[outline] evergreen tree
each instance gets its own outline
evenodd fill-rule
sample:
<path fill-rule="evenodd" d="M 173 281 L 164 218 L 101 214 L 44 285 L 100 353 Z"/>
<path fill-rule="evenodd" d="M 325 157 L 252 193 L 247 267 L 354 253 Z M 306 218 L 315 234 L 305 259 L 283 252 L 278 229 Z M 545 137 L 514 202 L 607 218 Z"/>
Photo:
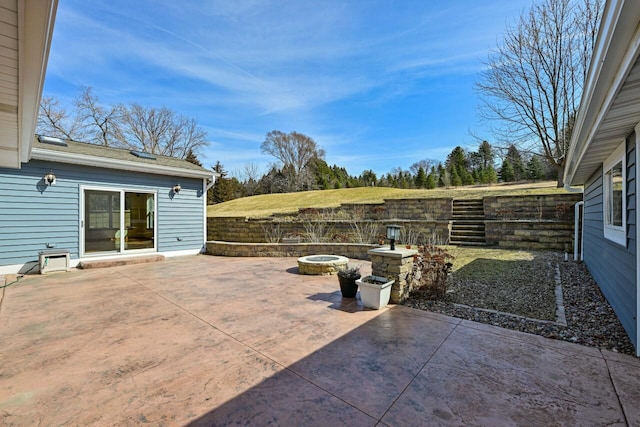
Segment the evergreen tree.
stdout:
<path fill-rule="evenodd" d="M 197 165 L 201 167 L 203 166 L 202 164 L 197 157 L 198 156 L 194 153 L 192 148 L 189 148 L 189 149 L 185 157 L 185 160 L 193 164 Z"/>
<path fill-rule="evenodd" d="M 359 180 L 363 186 L 375 186 L 377 182 L 377 177 L 375 173 L 371 170 L 366 170 L 360 175 Z"/>
<path fill-rule="evenodd" d="M 491 147 L 490 143 L 485 140 L 479 146 L 478 150 L 478 154 L 481 160 L 482 169 L 486 169 L 490 166 L 493 166 L 494 158 L 493 148 Z"/>
<path fill-rule="evenodd" d="M 476 182 L 475 181 L 471 173 L 465 168 L 459 168 L 461 169 L 457 172 L 461 180 L 463 186 L 464 185 L 472 185 Z"/>
<path fill-rule="evenodd" d="M 514 169 L 510 161 L 505 159 L 502 164 L 501 170 L 500 173 L 500 177 L 503 182 L 511 182 L 515 181 Z"/>
<path fill-rule="evenodd" d="M 437 181 L 436 176 L 436 174 L 433 167 L 432 170 L 427 176 L 425 187 L 425 188 L 429 189 L 433 189 L 436 188 Z"/>
<path fill-rule="evenodd" d="M 452 173 L 454 168 L 456 169 L 459 175 L 462 169 L 468 169 L 467 157 L 465 152 L 463 148 L 457 145 L 448 156 L 446 162 L 446 166 L 448 170 Z"/>
<path fill-rule="evenodd" d="M 525 179 L 526 175 L 526 171 L 524 163 L 520 152 L 515 145 L 511 144 L 508 148 L 506 158 L 504 158 L 510 162 L 513 172 L 513 181 L 517 181 Z"/>
<path fill-rule="evenodd" d="M 488 165 L 488 167 L 482 170 L 480 183 L 485 184 L 489 184 L 496 183 L 498 179 L 496 170 L 495 169 L 492 165 Z"/>
<path fill-rule="evenodd" d="M 207 204 L 216 204 L 235 199 L 234 189 L 232 184 L 228 178 L 226 178 L 227 172 L 218 160 L 212 169 L 220 175 L 216 180 L 212 188 L 208 191 L 207 198 Z"/>
<path fill-rule="evenodd" d="M 526 173 L 527 175 L 527 179 L 534 180 L 534 181 L 543 179 L 545 174 L 544 171 L 544 166 L 537 155 L 533 155 L 527 164 L 527 169 Z"/>
<path fill-rule="evenodd" d="M 451 177 L 450 182 L 451 180 L 451 186 L 461 186 L 462 184 L 462 180 L 457 171 L 454 167 L 451 171 Z"/>
<path fill-rule="evenodd" d="M 415 187 L 418 188 L 426 188 L 427 184 L 427 175 L 423 167 L 419 167 L 418 171 L 415 178 Z"/>
<path fill-rule="evenodd" d="M 438 179 L 437 183 L 438 187 L 446 187 L 450 186 L 450 175 L 447 169 L 440 163 L 438 165 Z"/>

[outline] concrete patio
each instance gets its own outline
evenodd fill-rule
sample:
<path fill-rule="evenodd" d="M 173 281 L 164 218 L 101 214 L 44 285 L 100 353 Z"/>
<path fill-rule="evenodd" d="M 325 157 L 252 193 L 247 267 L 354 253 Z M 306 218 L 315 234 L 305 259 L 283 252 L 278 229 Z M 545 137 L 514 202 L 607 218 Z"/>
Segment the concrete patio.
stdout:
<path fill-rule="evenodd" d="M 311 426 L 526 425 L 640 425 L 640 361 L 633 357 L 520 333 L 394 305 L 379 311 L 363 310 L 357 301 L 341 299 L 336 277 L 298 276 L 295 258 L 232 258 L 193 256 L 152 263 L 29 277 L 0 292 L 0 425 L 253 425 Z"/>

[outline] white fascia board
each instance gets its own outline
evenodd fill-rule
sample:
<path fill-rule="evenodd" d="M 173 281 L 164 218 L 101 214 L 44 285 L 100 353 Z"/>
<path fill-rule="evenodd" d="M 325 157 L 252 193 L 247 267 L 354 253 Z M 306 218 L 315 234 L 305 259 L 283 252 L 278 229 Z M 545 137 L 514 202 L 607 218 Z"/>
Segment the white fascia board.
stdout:
<path fill-rule="evenodd" d="M 212 171 L 201 171 L 186 169 L 143 163 L 85 155 L 67 153 L 58 151 L 33 148 L 32 155 L 32 159 L 88 166 L 120 170 L 124 170 L 168 176 L 175 176 L 215 180 L 216 173 Z"/>
<path fill-rule="evenodd" d="M 56 15 L 58 0 L 33 0 L 31 1 L 18 1 L 18 43 L 19 67 L 18 124 L 18 150 L 19 162 L 24 163 L 29 161 L 33 145 L 33 135 L 35 131 L 51 43 Z"/>
<path fill-rule="evenodd" d="M 574 185 L 573 178 L 607 111 L 613 101 L 618 89 L 627 73 L 621 73 L 622 67 L 620 61 L 613 61 L 609 54 L 612 49 L 612 42 L 615 33 L 624 30 L 618 26 L 622 10 L 625 4 L 625 0 L 613 0 L 606 3 L 593 54 L 591 60 L 578 112 L 567 155 L 567 162 L 563 179 L 566 186 Z M 600 76 L 614 73 L 615 80 L 608 81 Z M 627 61 L 631 49 L 627 49 L 627 46 L 619 46 L 627 51 L 622 57 Z"/>

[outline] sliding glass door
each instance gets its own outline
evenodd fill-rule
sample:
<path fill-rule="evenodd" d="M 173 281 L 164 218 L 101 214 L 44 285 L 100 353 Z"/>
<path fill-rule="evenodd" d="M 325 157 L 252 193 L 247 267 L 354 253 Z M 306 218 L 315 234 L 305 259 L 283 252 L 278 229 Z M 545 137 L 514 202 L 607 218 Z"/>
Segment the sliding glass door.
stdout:
<path fill-rule="evenodd" d="M 156 218 L 155 214 L 156 200 L 154 193 L 119 190 L 120 191 L 93 189 L 83 189 L 84 216 L 82 224 L 84 254 L 115 253 L 138 250 L 155 250 L 155 240 Z"/>

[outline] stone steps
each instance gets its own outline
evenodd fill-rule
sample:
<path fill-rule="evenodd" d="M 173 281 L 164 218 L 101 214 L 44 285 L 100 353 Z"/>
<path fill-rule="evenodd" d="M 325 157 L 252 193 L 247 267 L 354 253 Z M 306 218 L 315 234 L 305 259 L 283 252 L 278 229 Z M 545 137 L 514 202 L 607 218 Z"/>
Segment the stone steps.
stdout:
<path fill-rule="evenodd" d="M 450 244 L 455 245 L 459 245 L 482 246 L 486 245 L 483 199 L 475 200 L 454 200 L 452 212 L 452 228 L 450 234 Z"/>
<path fill-rule="evenodd" d="M 81 269 L 87 269 L 104 268 L 127 265 L 136 264 L 164 261 L 165 257 L 159 254 L 155 254 L 151 255 L 134 257 L 120 257 L 100 260 L 88 261 L 81 261 L 77 267 Z"/>

